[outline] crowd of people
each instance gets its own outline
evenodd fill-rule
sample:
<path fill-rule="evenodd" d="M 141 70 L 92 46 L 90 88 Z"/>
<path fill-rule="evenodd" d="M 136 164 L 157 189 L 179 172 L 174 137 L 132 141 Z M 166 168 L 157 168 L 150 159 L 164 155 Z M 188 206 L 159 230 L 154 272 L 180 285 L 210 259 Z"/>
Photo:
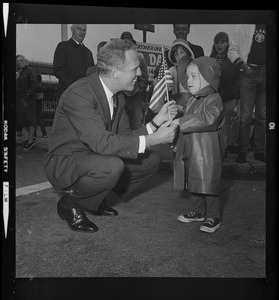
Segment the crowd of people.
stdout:
<path fill-rule="evenodd" d="M 120 37 L 100 42 L 97 48 L 97 60 L 95 64 L 91 50 L 83 44 L 87 29 L 87 24 L 73 24 L 71 28 L 72 34 L 70 40 L 60 42 L 55 49 L 53 63 L 54 74 L 58 79 L 58 104 L 54 118 L 49 143 L 48 152 L 44 160 L 44 169 L 47 177 L 54 188 L 64 194 L 57 204 L 57 212 L 73 231 L 94 232 L 99 228 L 85 215 L 117 216 L 118 212 L 107 204 L 107 194 L 113 190 L 122 200 L 159 170 L 161 159 L 157 152 L 151 151 L 150 147 L 161 144 L 170 144 L 174 154 L 174 188 L 191 192 L 192 210 L 178 216 L 178 220 L 185 223 L 201 222 L 200 231 L 214 233 L 222 224 L 219 195 L 223 160 L 230 150 L 238 153 L 236 161 L 245 164 L 248 151 L 253 150 L 255 160 L 266 162 L 265 137 L 266 116 L 265 73 L 266 29 L 264 25 L 238 25 L 231 37 L 225 32 L 219 32 L 213 38 L 212 50 L 209 56 L 205 56 L 203 48 L 188 41 L 191 24 L 173 24 L 173 31 L 175 38 L 170 48 L 164 54 L 174 84 L 168 94 L 169 101 L 165 101 L 157 114 L 151 114 L 151 119 L 145 119 L 146 107 L 142 105 L 150 100 L 149 88 L 156 85 L 160 65 L 155 70 L 153 84 L 148 83 L 147 63 L 137 50 L 137 43 L 130 32 L 124 31 Z M 18 135 L 25 127 L 29 135 L 23 150 L 30 150 L 35 144 L 37 122 L 41 127 L 42 136 L 47 137 L 40 104 L 43 96 L 40 90 L 41 77 L 35 75 L 24 56 L 17 55 L 17 127 Z M 253 134 L 251 129 L 253 116 L 255 121 Z"/>

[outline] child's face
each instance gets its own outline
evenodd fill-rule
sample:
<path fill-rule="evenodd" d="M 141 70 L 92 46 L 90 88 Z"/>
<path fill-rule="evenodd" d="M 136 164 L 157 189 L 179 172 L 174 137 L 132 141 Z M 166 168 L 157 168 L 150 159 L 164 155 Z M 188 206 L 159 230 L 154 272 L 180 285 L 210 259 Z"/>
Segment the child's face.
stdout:
<path fill-rule="evenodd" d="M 189 91 L 192 95 L 194 95 L 198 94 L 199 91 L 206 86 L 210 85 L 209 84 L 200 73 L 198 68 L 196 64 L 190 64 L 187 68 L 187 83 Z"/>
<path fill-rule="evenodd" d="M 187 54 L 183 48 L 182 46 L 178 46 L 176 51 L 174 52 L 174 56 L 177 63 L 178 63 L 183 56 L 187 55 Z"/>
<path fill-rule="evenodd" d="M 223 39 L 220 40 L 214 43 L 216 51 L 217 51 L 217 53 L 221 54 L 225 54 L 227 52 L 228 46 L 229 44 L 227 40 Z"/>

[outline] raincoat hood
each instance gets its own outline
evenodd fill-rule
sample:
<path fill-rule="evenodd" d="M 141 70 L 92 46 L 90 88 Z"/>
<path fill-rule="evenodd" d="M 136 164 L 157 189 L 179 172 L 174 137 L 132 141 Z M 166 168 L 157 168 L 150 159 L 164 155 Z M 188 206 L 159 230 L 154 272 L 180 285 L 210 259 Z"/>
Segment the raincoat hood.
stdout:
<path fill-rule="evenodd" d="M 180 45 L 181 45 L 187 49 L 189 51 L 191 59 L 192 58 L 194 58 L 194 54 L 193 52 L 186 41 L 183 39 L 176 39 L 172 44 L 172 45 L 168 53 L 168 57 L 172 64 L 176 64 L 177 63 L 174 58 L 174 50 L 175 46 Z"/>
<path fill-rule="evenodd" d="M 209 84 L 217 93 L 219 85 L 219 84 L 221 76 L 221 67 L 215 58 L 207 57 L 208 56 L 204 56 L 194 59 L 193 61 L 198 67 L 199 71 L 204 78 Z"/>

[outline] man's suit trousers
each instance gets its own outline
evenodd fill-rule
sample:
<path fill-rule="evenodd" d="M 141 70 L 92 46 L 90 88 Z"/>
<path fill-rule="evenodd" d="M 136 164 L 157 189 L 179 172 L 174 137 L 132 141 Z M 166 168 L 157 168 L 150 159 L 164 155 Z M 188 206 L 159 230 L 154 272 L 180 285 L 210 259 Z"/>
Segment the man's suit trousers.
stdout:
<path fill-rule="evenodd" d="M 161 159 L 158 153 L 146 150 L 146 152 L 139 155 L 137 159 L 123 159 L 113 156 L 97 155 L 90 152 L 85 152 L 83 156 L 80 152 L 76 154 L 74 153 L 69 157 L 65 157 L 65 159 L 70 159 L 71 169 L 79 173 L 79 178 L 69 187 L 62 189 L 69 193 L 76 202 L 85 207 L 92 210 L 97 210 L 100 204 L 109 192 L 112 190 L 118 194 L 122 200 L 127 199 L 127 196 L 158 171 L 161 163 Z M 54 186 L 60 186 L 59 181 L 63 182 L 63 176 L 72 176 L 66 172 L 61 172 L 60 178 L 56 176 Z"/>

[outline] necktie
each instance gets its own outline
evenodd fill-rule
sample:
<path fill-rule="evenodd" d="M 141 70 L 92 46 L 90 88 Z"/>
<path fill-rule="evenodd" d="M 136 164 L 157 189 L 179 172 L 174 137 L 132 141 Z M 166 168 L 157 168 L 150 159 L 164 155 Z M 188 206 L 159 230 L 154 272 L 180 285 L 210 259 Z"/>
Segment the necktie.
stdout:
<path fill-rule="evenodd" d="M 113 121 L 116 113 L 117 107 L 118 102 L 117 104 L 117 98 L 114 94 L 111 98 L 113 103 L 113 114 L 112 119 Z"/>

